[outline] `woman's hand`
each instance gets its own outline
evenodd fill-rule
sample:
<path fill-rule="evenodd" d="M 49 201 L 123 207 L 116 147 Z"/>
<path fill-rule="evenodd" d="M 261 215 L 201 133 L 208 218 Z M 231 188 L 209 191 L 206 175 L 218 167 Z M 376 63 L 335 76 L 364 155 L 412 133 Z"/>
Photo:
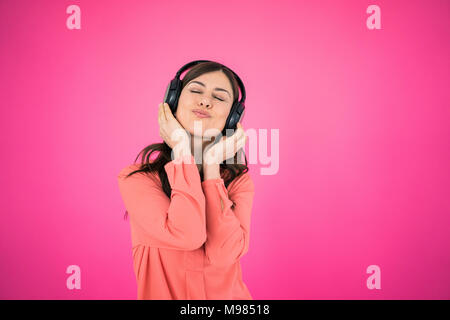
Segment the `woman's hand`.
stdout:
<path fill-rule="evenodd" d="M 178 158 L 182 156 L 191 154 L 190 145 L 190 141 L 188 133 L 186 131 L 180 124 L 173 115 L 169 106 L 167 103 L 160 103 L 159 106 L 158 121 L 160 129 L 159 132 L 161 138 L 166 142 L 169 147 L 173 149 L 174 158 Z"/>
<path fill-rule="evenodd" d="M 229 137 L 223 136 L 218 142 L 211 145 L 207 146 L 203 154 L 204 165 L 220 164 L 225 160 L 234 157 L 234 156 L 238 150 L 244 147 L 247 140 L 247 137 L 240 122 L 238 122 L 236 131 Z"/>

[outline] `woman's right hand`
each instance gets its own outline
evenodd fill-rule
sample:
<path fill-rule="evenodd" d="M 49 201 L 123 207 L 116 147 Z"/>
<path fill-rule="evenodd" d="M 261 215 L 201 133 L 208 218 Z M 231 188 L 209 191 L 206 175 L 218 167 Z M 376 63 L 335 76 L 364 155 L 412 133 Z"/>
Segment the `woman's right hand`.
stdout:
<path fill-rule="evenodd" d="M 191 154 L 190 145 L 190 139 L 188 134 L 185 130 L 173 115 L 169 106 L 167 103 L 160 103 L 159 106 L 158 121 L 160 129 L 160 136 L 169 146 L 173 151 L 175 158 L 178 158 L 182 156 Z"/>

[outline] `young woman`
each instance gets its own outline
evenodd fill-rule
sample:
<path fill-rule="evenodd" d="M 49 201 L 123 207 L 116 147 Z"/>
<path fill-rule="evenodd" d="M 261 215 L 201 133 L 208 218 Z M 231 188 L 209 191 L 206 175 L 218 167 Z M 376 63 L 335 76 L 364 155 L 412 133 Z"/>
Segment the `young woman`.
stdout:
<path fill-rule="evenodd" d="M 122 169 L 118 176 L 119 189 L 130 219 L 133 263 L 138 289 L 138 299 L 207 299 L 212 300 L 253 299 L 242 279 L 240 259 L 249 249 L 250 219 L 254 194 L 254 185 L 248 173 L 248 167 L 238 161 L 237 150 L 243 148 L 247 139 L 240 122 L 232 136 L 210 135 L 213 131 L 222 132 L 232 105 L 239 97 L 239 87 L 233 73 L 227 67 L 215 62 L 202 62 L 191 68 L 182 80 L 182 88 L 175 115 L 167 104 L 160 103 L 158 119 L 162 143 L 150 145 L 142 150 L 142 160 L 140 164 L 133 164 Z M 182 129 L 187 135 L 174 142 L 174 131 Z M 158 156 L 150 161 L 153 152 L 157 152 Z M 200 126 L 202 131 L 194 130 L 194 125 Z M 234 163 L 224 162 L 233 157 Z"/>

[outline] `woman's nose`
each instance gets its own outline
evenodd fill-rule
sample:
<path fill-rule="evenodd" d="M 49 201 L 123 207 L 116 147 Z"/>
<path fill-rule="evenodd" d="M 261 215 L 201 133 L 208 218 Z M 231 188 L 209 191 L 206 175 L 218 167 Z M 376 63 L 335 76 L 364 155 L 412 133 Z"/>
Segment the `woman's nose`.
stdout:
<path fill-rule="evenodd" d="M 202 99 L 200 102 L 200 105 L 203 107 L 209 108 L 211 105 L 210 101 L 206 99 Z"/>

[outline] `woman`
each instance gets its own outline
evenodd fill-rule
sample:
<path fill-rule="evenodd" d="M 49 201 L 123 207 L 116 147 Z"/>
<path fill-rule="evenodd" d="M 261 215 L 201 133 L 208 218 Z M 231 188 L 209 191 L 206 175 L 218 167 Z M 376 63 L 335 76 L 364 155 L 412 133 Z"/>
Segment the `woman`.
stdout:
<path fill-rule="evenodd" d="M 237 150 L 243 148 L 247 138 L 239 122 L 235 132 L 230 136 L 211 135 L 211 132 L 222 132 L 232 105 L 239 97 L 239 88 L 233 73 L 227 67 L 215 62 L 202 62 L 191 68 L 182 80 L 182 88 L 175 115 L 167 104 L 160 104 L 158 119 L 163 143 L 153 144 L 142 150 L 142 164 L 133 164 L 122 169 L 118 177 L 119 189 L 130 218 L 132 245 L 133 265 L 138 287 L 138 299 L 207 299 L 212 300 L 253 299 L 242 279 L 240 259 L 249 249 L 250 218 L 254 193 L 254 187 L 246 165 L 238 163 Z M 174 142 L 174 131 L 183 132 L 187 134 Z M 152 153 L 158 151 L 158 156 L 153 160 L 149 160 Z M 230 158 L 236 160 L 231 164 L 223 161 Z M 205 118 L 193 109 L 208 114 Z"/>

